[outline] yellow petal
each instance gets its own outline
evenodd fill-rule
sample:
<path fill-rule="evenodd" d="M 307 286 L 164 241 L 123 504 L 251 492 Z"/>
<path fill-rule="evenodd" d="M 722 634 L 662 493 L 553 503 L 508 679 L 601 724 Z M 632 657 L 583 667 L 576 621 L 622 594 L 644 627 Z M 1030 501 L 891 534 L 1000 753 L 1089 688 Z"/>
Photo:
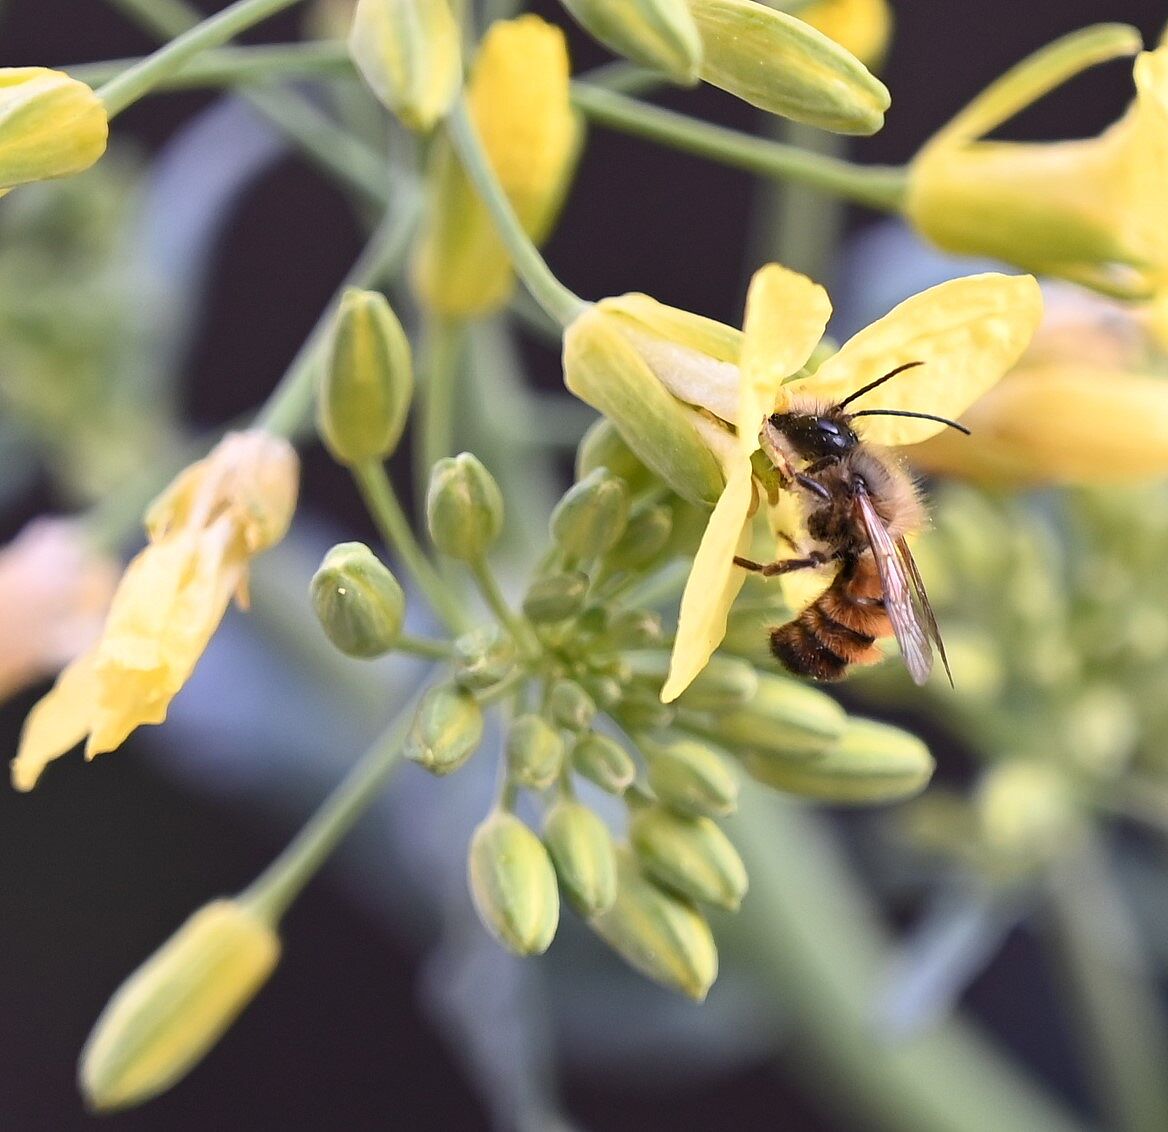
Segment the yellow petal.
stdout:
<path fill-rule="evenodd" d="M 839 44 L 870 67 L 880 64 L 886 52 L 892 29 L 892 17 L 887 0 L 818 0 L 807 7 L 798 10 L 798 17 Z"/>
<path fill-rule="evenodd" d="M 78 744 L 87 734 L 94 709 L 97 688 L 94 663 L 96 653 L 93 649 L 79 657 L 63 670 L 53 688 L 33 707 L 24 724 L 17 754 L 11 765 L 12 784 L 18 791 L 32 790 L 46 765 Z"/>
<path fill-rule="evenodd" d="M 1116 180 L 1125 186 L 1117 204 L 1115 220 L 1123 232 L 1125 243 L 1144 257 L 1149 265 L 1163 274 L 1168 268 L 1168 226 L 1165 222 L 1165 185 L 1168 181 L 1168 47 L 1145 53 L 1136 58 L 1134 69 L 1137 98 L 1129 113 L 1114 129 L 1125 138 Z"/>
<path fill-rule="evenodd" d="M 738 417 L 740 450 L 747 456 L 758 448 L 758 432 L 764 417 L 775 409 L 782 382 L 802 368 L 821 339 L 832 310 L 826 291 L 803 275 L 772 262 L 754 274 L 747 294 L 742 351 Z"/>
<path fill-rule="evenodd" d="M 900 365 L 914 361 L 922 364 L 899 375 L 850 407 L 852 411 L 887 409 L 932 413 L 955 419 L 999 380 L 1026 348 L 1042 316 L 1042 297 L 1036 281 L 1030 276 L 1010 276 L 988 273 L 945 282 L 906 300 L 881 319 L 856 334 L 810 378 L 791 387 L 834 403 Z M 884 445 L 914 444 L 933 435 L 946 426 L 931 421 L 875 416 L 858 421 L 865 439 Z"/>
<path fill-rule="evenodd" d="M 730 472 L 726 487 L 713 512 L 696 554 L 680 605 L 679 618 L 669 673 L 661 692 L 661 700 L 667 703 L 677 698 L 705 666 L 725 635 L 729 610 L 745 580 L 745 572 L 733 565 L 733 556 L 744 552 L 750 537 L 748 518 L 753 492 L 750 462 L 743 460 L 735 463 Z"/>

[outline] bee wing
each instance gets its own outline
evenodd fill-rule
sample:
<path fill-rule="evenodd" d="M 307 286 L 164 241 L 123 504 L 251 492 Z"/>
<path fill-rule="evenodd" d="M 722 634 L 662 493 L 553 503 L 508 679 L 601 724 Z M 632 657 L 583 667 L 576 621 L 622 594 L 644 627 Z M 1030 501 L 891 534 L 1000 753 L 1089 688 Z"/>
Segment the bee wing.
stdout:
<path fill-rule="evenodd" d="M 897 546 L 863 486 L 859 486 L 856 497 L 858 508 L 875 561 L 882 586 L 884 605 L 905 664 L 913 681 L 919 685 L 925 683 L 932 669 L 932 648 L 914 598 L 914 587 Z"/>
<path fill-rule="evenodd" d="M 913 592 L 913 600 L 920 619 L 923 623 L 930 638 L 936 647 L 941 659 L 952 688 L 953 679 L 942 638 L 918 568 L 906 540 L 903 536 L 896 540 L 897 549 L 910 581 Z"/>

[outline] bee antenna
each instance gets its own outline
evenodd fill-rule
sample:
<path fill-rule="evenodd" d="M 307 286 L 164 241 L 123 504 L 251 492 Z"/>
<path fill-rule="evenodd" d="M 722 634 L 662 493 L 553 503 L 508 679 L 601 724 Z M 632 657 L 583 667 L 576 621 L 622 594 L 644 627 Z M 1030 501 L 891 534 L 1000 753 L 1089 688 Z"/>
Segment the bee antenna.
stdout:
<path fill-rule="evenodd" d="M 898 366 L 881 377 L 871 382 L 852 393 L 839 403 L 838 407 L 842 408 L 906 370 L 924 364 L 922 361 L 913 361 Z"/>
<path fill-rule="evenodd" d="M 966 435 L 971 435 L 971 430 L 957 422 L 937 415 L 903 410 L 864 410 L 850 415 L 854 417 L 877 415 L 886 415 L 924 419 L 935 421 L 957 430 Z"/>

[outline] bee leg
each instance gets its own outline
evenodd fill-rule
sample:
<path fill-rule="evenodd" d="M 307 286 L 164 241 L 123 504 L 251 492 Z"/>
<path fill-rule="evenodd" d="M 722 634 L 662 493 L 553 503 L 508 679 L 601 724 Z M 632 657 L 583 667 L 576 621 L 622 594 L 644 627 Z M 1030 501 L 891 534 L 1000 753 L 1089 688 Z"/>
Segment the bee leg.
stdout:
<path fill-rule="evenodd" d="M 831 494 L 828 488 L 807 474 L 803 473 L 798 473 L 794 476 L 794 480 L 797 484 L 826 501 L 830 502 L 832 498 Z"/>
<path fill-rule="evenodd" d="M 737 556 L 733 559 L 735 565 L 752 572 L 757 572 L 768 577 L 821 566 L 832 560 L 830 556 L 814 551 L 804 557 L 782 560 L 764 564 Z"/>

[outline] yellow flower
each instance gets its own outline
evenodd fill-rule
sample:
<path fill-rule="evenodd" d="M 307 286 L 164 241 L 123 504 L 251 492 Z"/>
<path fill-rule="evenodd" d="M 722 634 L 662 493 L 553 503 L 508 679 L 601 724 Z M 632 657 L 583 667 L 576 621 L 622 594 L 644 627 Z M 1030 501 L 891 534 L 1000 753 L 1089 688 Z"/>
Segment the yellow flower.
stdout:
<path fill-rule="evenodd" d="M 961 446 L 940 433 L 911 450 L 912 464 L 924 471 L 955 475 L 989 484 L 1088 483 L 1129 481 L 1168 474 L 1168 373 L 1147 312 L 1065 286 L 1046 287 L 1047 302 L 1042 326 L 1018 364 L 961 417 L 974 434 L 974 442 Z"/>
<path fill-rule="evenodd" d="M 1150 298 L 1163 289 L 1168 275 L 1168 224 L 1164 223 L 1168 177 L 1168 47 L 1138 55 L 1133 69 L 1137 96 L 1125 115 L 1097 138 L 1043 144 L 978 140 L 1050 89 L 1092 64 L 1139 49 L 1133 31 L 1112 28 L 1109 35 L 1090 28 L 1076 37 L 1083 47 L 1072 51 L 1074 36 L 1044 50 L 995 83 L 923 148 L 911 166 L 905 215 L 925 237 L 948 251 L 993 256 L 1038 273 L 1061 277 L 1125 298 Z"/>
<path fill-rule="evenodd" d="M 798 12 L 798 17 L 843 47 L 868 66 L 878 66 L 885 56 L 892 31 L 892 14 L 886 0 L 818 0 Z"/>
<path fill-rule="evenodd" d="M 130 563 L 118 587 L 100 641 L 66 667 L 52 690 L 34 707 L 26 721 L 12 769 L 14 787 L 31 790 L 46 765 L 86 738 L 86 758 L 117 748 L 139 724 L 163 722 L 171 699 L 187 680 L 234 595 L 246 606 L 249 559 L 281 540 L 290 522 L 297 492 L 298 460 L 287 441 L 258 431 L 229 434 L 207 457 L 185 470 L 153 504 L 146 517 L 149 545 Z"/>
<path fill-rule="evenodd" d="M 468 87 L 469 113 L 494 171 L 523 228 L 536 244 L 547 236 L 562 203 L 580 147 L 582 129 L 569 101 L 569 62 L 563 32 L 532 14 L 493 24 L 484 36 Z M 416 284 L 426 304 L 440 313 L 456 317 L 485 315 L 505 303 L 514 284 L 510 261 L 489 214 L 444 136 L 436 141 L 431 155 L 429 205 L 414 265 Z"/>
<path fill-rule="evenodd" d="M 89 87 L 62 72 L 38 67 L 0 68 L 0 194 L 19 184 L 76 174 L 88 168 L 105 152 L 108 133 L 108 123 L 104 104 Z"/>
<path fill-rule="evenodd" d="M 866 383 L 906 362 L 922 362 L 882 390 L 881 407 L 956 416 L 993 384 L 1025 348 L 1041 315 L 1041 295 L 1033 278 L 987 274 L 949 281 L 905 301 L 883 318 L 857 334 L 806 379 L 791 385 L 786 380 L 800 371 L 821 338 L 831 310 L 825 291 L 805 277 L 773 263 L 754 274 L 747 299 L 736 416 L 737 445 L 726 461 L 726 487 L 713 512 L 695 558 L 682 599 L 670 670 L 660 697 L 667 703 L 678 697 L 705 666 L 725 634 L 728 612 L 746 577 L 732 559 L 746 547 L 757 498 L 751 461 L 764 417 L 789 405 L 791 390 L 829 404 L 839 402 Z M 944 426 L 932 421 L 894 417 L 865 419 L 862 440 L 893 447 L 920 442 Z"/>
<path fill-rule="evenodd" d="M 0 554 L 0 701 L 57 670 L 88 648 L 97 638 L 117 580 L 116 562 L 88 547 L 82 527 L 67 519 L 45 519 L 33 520 Z"/>

